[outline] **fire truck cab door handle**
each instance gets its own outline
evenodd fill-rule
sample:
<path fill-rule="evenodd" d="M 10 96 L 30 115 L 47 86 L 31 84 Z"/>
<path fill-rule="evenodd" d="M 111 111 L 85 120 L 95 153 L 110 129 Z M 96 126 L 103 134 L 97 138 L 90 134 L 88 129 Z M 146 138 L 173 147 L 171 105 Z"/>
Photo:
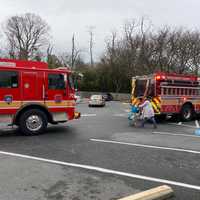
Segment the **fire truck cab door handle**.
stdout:
<path fill-rule="evenodd" d="M 46 90 L 44 84 L 43 87 L 43 98 L 45 101 L 48 97 L 48 94 Z"/>

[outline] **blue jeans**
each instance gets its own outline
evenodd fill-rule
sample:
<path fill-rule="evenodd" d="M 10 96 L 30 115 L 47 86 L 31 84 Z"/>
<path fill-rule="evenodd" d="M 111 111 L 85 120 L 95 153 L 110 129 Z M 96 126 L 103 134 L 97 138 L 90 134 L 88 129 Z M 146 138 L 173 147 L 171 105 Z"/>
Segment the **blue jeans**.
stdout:
<path fill-rule="evenodd" d="M 153 123 L 154 128 L 157 128 L 157 126 L 154 116 L 153 117 L 147 118 L 145 118 L 142 120 L 141 127 L 144 127 L 144 124 L 149 121 Z"/>

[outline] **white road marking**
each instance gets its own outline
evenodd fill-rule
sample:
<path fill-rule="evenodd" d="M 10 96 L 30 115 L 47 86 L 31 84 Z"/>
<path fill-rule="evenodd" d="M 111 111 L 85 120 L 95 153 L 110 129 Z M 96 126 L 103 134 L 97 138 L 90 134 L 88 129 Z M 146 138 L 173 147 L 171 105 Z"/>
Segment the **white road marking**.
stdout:
<path fill-rule="evenodd" d="M 198 120 L 195 120 L 195 124 L 197 128 L 200 128 L 200 126 Z"/>
<path fill-rule="evenodd" d="M 200 138 L 200 136 L 185 134 L 179 133 L 181 134 L 177 133 L 163 132 L 158 132 L 156 131 L 152 133 L 157 134 L 164 135 L 177 136 L 182 136 L 187 137 Z"/>
<path fill-rule="evenodd" d="M 115 114 L 112 116 L 119 117 L 128 117 L 127 113 L 123 113 L 119 114 Z"/>
<path fill-rule="evenodd" d="M 33 160 L 40 161 L 48 163 L 61 165 L 70 167 L 74 167 L 84 169 L 110 174 L 123 176 L 143 180 L 155 182 L 168 184 L 186 188 L 192 189 L 200 191 L 200 186 L 196 185 L 189 184 L 180 182 L 172 181 L 170 180 L 157 178 L 140 175 L 136 174 L 128 173 L 120 171 L 113 170 L 99 167 L 87 165 L 72 163 L 54 160 L 37 157 L 14 153 L 8 152 L 0 151 L 0 154 L 16 157 L 28 159 Z"/>
<path fill-rule="evenodd" d="M 126 105 L 130 105 L 130 103 L 124 102 L 121 104 Z"/>
<path fill-rule="evenodd" d="M 178 133 L 166 132 L 153 131 L 152 133 L 155 134 L 163 135 L 176 136 L 190 137 L 195 138 L 199 138 L 200 140 L 200 136 L 187 134 Z M 124 133 L 128 134 L 132 134 L 134 132 L 125 132 L 121 133 L 118 134 L 124 134 Z"/>
<path fill-rule="evenodd" d="M 196 126 L 194 126 L 183 124 L 181 124 L 177 123 L 179 124 L 175 123 L 167 123 L 169 124 L 178 126 L 182 126 L 196 129 Z"/>
<path fill-rule="evenodd" d="M 174 151 L 183 152 L 196 154 L 200 154 L 200 151 L 191 150 L 185 149 L 181 149 L 175 148 L 165 147 L 159 146 L 149 145 L 134 143 L 121 142 L 117 141 L 109 140 L 93 139 L 89 139 L 92 141 L 97 142 L 108 143 L 117 144 L 126 145 L 140 147 L 149 148 L 158 149 L 167 150 Z"/>
<path fill-rule="evenodd" d="M 96 116 L 96 114 L 81 114 L 81 117 L 91 117 Z"/>

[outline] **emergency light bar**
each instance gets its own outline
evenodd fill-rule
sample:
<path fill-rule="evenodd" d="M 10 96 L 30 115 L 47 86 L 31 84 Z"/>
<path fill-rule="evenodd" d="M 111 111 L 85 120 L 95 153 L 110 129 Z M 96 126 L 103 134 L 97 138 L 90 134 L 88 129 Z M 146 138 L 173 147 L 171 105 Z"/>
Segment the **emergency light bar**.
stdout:
<path fill-rule="evenodd" d="M 165 80 L 167 78 L 163 75 L 157 75 L 156 78 L 156 80 Z"/>

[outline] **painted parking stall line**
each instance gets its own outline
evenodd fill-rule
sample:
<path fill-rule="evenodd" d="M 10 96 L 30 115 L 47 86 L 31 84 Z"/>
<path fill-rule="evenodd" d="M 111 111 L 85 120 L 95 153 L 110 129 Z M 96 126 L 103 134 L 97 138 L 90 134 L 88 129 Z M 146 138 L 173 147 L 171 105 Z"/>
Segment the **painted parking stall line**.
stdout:
<path fill-rule="evenodd" d="M 182 126 L 195 129 L 198 127 L 190 125 L 179 123 L 167 123 L 170 125 Z"/>
<path fill-rule="evenodd" d="M 200 154 L 200 151 L 191 150 L 185 149 L 174 148 L 166 147 L 159 146 L 149 145 L 134 143 L 122 142 L 112 140 L 108 140 L 94 139 L 90 139 L 90 141 L 96 142 L 107 143 L 114 144 L 125 145 L 138 147 L 147 148 L 157 149 L 166 150 L 181 152 L 188 153 L 196 154 Z"/>
<path fill-rule="evenodd" d="M 98 115 L 96 114 L 89 114 L 85 113 L 87 114 L 81 114 L 81 117 L 93 117 Z"/>
<path fill-rule="evenodd" d="M 124 105 L 130 105 L 130 103 L 126 102 L 121 103 Z"/>
<path fill-rule="evenodd" d="M 128 116 L 127 113 L 121 113 L 117 114 L 113 114 L 114 117 L 127 117 Z"/>
<path fill-rule="evenodd" d="M 195 138 L 199 138 L 200 140 L 200 136 L 187 134 L 177 133 L 163 132 L 162 132 L 155 131 L 151 133 L 156 134 L 162 135 L 177 136 L 188 137 Z"/>
<path fill-rule="evenodd" d="M 85 169 L 98 172 L 109 174 L 116 175 L 133 178 L 142 180 L 160 183 L 163 183 L 181 187 L 200 191 L 200 186 L 196 185 L 189 184 L 181 182 L 178 182 L 170 180 L 157 178 L 141 175 L 119 171 L 104 168 L 100 167 L 87 165 L 72 163 L 55 160 L 47 159 L 39 157 L 32 156 L 14 153 L 8 152 L 0 151 L 0 154 L 10 156 L 27 159 L 39 161 L 48 163 L 60 165 L 70 167 L 74 167 L 82 169 Z"/>

